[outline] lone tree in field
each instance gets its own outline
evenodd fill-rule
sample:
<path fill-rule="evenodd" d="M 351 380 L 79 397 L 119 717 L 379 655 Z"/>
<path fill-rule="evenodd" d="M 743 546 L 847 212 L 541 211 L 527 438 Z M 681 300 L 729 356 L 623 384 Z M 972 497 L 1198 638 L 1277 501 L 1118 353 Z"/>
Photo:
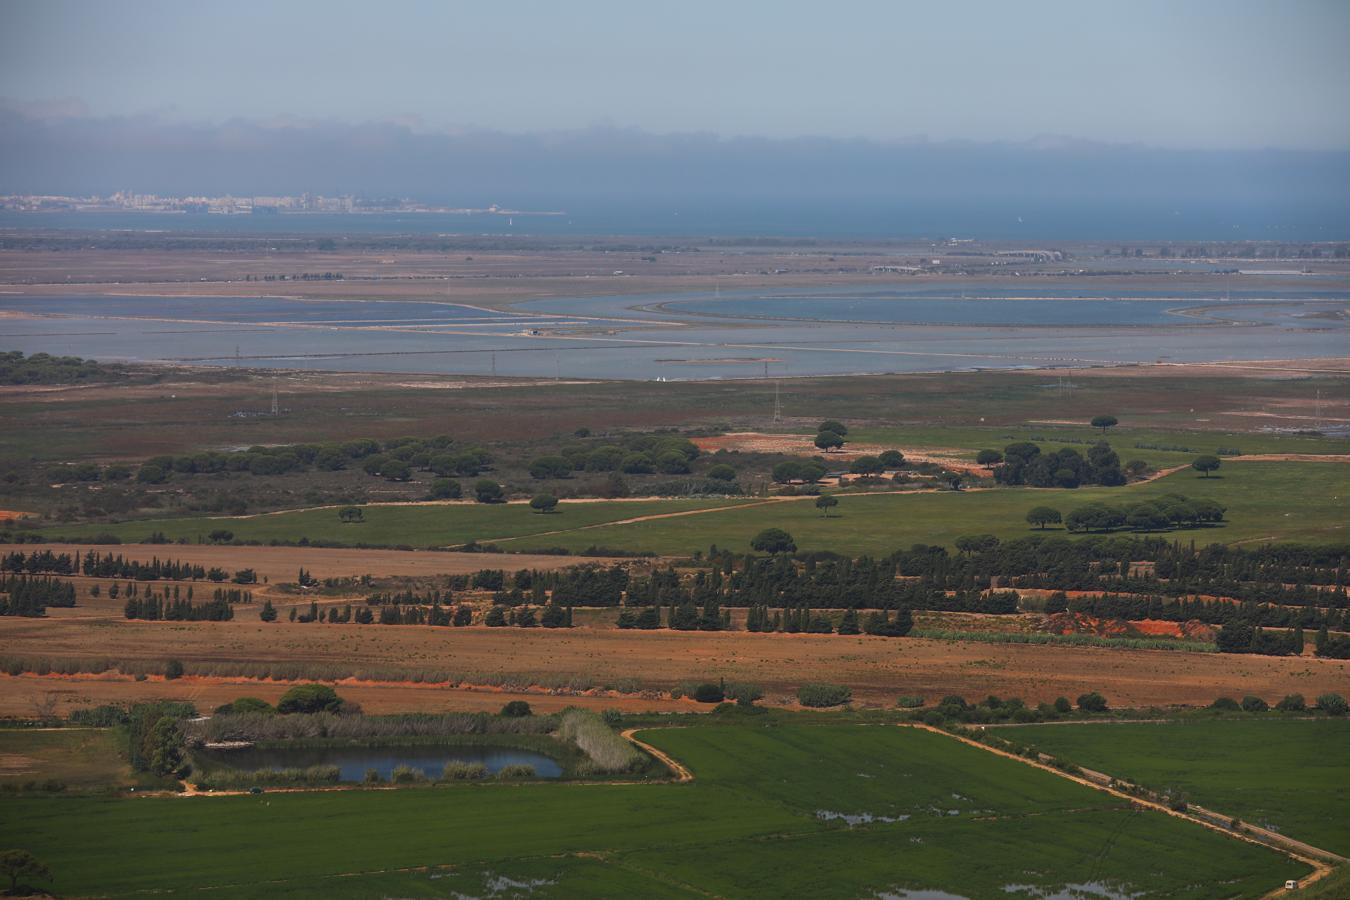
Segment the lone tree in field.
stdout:
<path fill-rule="evenodd" d="M 773 554 L 794 552 L 797 548 L 790 534 L 780 528 L 768 528 L 759 533 L 751 540 L 751 545 L 754 550 Z"/>
<path fill-rule="evenodd" d="M 829 513 L 831 509 L 839 505 L 839 501 L 836 497 L 826 494 L 817 498 L 815 502 L 816 508 L 820 510 L 825 517 L 829 517 Z"/>
<path fill-rule="evenodd" d="M 338 515 L 339 519 L 342 523 L 360 523 L 364 521 L 364 517 L 363 510 L 354 506 L 340 508 Z"/>
<path fill-rule="evenodd" d="M 37 878 L 49 881 L 53 876 L 49 869 L 28 851 L 19 849 L 0 851 L 0 869 L 10 880 L 9 894 L 14 895 L 18 893 L 20 878 Z"/>
<path fill-rule="evenodd" d="M 1043 530 L 1047 524 L 1059 524 L 1062 520 L 1062 514 L 1056 509 L 1045 506 L 1039 506 L 1032 509 L 1027 513 L 1025 518 L 1028 523 Z"/>
<path fill-rule="evenodd" d="M 816 435 L 814 441 L 814 445 L 819 449 L 828 452 L 842 448 L 845 442 L 843 436 L 836 432 L 827 430 L 823 430 Z"/>
<path fill-rule="evenodd" d="M 990 467 L 1003 461 L 1003 454 L 999 451 L 992 449 L 979 450 L 975 461 L 981 466 Z"/>
<path fill-rule="evenodd" d="M 894 449 L 881 451 L 878 458 L 886 469 L 900 469 L 904 464 L 905 458 L 902 452 Z"/>
<path fill-rule="evenodd" d="M 540 494 L 533 497 L 530 501 L 530 507 L 540 514 L 546 514 L 555 510 L 559 503 L 558 498 L 550 494 Z"/>
<path fill-rule="evenodd" d="M 842 436 L 847 435 L 849 429 L 843 424 L 836 420 L 827 420 L 818 425 L 818 432 L 829 431 Z"/>
<path fill-rule="evenodd" d="M 1192 462 L 1191 467 L 1197 471 L 1201 472 L 1203 477 L 1208 478 L 1210 473 L 1219 469 L 1221 465 L 1221 461 L 1219 457 L 1212 455 L 1203 455 L 1198 457 Z"/>
<path fill-rule="evenodd" d="M 1101 415 L 1093 418 L 1090 423 L 1092 427 L 1101 429 L 1104 435 L 1109 428 L 1118 424 L 1118 420 L 1115 416 L 1107 415 Z"/>
<path fill-rule="evenodd" d="M 474 489 L 476 502 L 487 504 L 504 502 L 504 489 L 495 481 L 484 479 L 476 482 Z"/>

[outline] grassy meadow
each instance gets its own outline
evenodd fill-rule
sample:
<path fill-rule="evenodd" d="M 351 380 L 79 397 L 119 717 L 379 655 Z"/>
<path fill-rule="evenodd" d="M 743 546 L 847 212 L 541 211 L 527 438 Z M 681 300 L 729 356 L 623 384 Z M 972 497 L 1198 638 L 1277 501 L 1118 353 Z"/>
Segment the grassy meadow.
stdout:
<path fill-rule="evenodd" d="M 0 787 L 17 787 L 33 782 L 55 781 L 72 791 L 101 789 L 126 783 L 131 780 L 131 771 L 121 757 L 120 743 L 113 731 L 102 729 L 67 729 L 58 730 L 0 729 Z"/>
<path fill-rule="evenodd" d="M 554 513 L 540 514 L 525 504 L 471 504 L 363 506 L 364 521 L 357 523 L 340 522 L 337 508 L 320 508 L 243 517 L 193 517 L 141 520 L 113 525 L 56 526 L 53 531 L 77 539 L 112 533 L 129 542 L 140 542 L 155 532 L 162 532 L 171 540 L 205 541 L 212 530 L 230 530 L 239 541 L 327 541 L 384 546 L 440 547 L 463 544 L 472 540 L 489 541 L 525 536 L 538 536 L 539 546 L 548 546 L 549 533 L 559 531 L 587 534 L 576 530 L 637 517 L 718 508 L 752 502 L 747 500 L 675 500 L 562 502 Z"/>
<path fill-rule="evenodd" d="M 0 846 L 24 846 L 52 867 L 57 893 L 120 896 L 135 892 L 215 889 L 231 896 L 441 896 L 479 892 L 504 878 L 529 887 L 531 897 L 763 895 L 851 897 L 937 888 L 971 898 L 1045 895 L 1083 884 L 1109 885 L 1116 890 L 1188 898 L 1257 896 L 1307 869 L 1272 851 L 1236 841 L 1173 818 L 1132 808 L 1106 795 L 929 732 L 877 725 L 750 724 L 648 730 L 638 735 L 688 765 L 697 777 L 687 784 L 475 784 L 423 789 L 265 794 L 255 796 L 126 799 L 24 798 L 8 802 L 0 824 Z"/>
<path fill-rule="evenodd" d="M 1195 803 L 1261 825 L 1342 855 L 1350 857 L 1350 818 L 1344 814 L 1350 799 L 1350 765 L 1344 750 L 1350 743 L 1350 721 L 1229 720 L 1105 726 L 1018 727 L 998 730 L 1000 736 L 1035 746 L 1040 750 L 1118 777 L 1127 777 L 1154 789 L 1178 787 Z"/>
<path fill-rule="evenodd" d="M 564 502 L 556 513 L 541 516 L 525 505 L 368 506 L 362 524 L 342 524 L 335 509 L 323 508 L 236 518 L 198 517 L 146 520 L 109 525 L 53 526 L 45 534 L 78 540 L 111 533 L 128 542 L 139 542 L 156 532 L 195 543 L 220 528 L 245 541 L 335 541 L 382 546 L 453 546 L 471 541 L 492 542 L 511 552 L 563 548 L 576 552 L 595 546 L 661 554 L 687 554 L 714 544 L 744 552 L 755 533 L 770 526 L 788 529 L 801 549 L 880 555 L 917 543 L 952 545 L 958 536 L 988 532 L 1006 540 L 1033 533 L 1023 518 L 1032 506 L 1049 505 L 1065 512 L 1091 502 L 1126 503 L 1173 493 L 1216 500 L 1229 508 L 1225 525 L 1168 532 L 1179 540 L 1205 543 L 1261 540 L 1323 542 L 1349 539 L 1345 530 L 1350 518 L 1350 466 L 1327 462 L 1228 461 L 1218 475 L 1206 478 L 1187 468 L 1152 482 L 1116 488 L 1042 489 L 1020 488 L 892 494 L 840 494 L 840 503 L 827 519 L 818 512 L 811 497 L 764 504 L 753 500 L 680 500 Z M 634 518 L 702 510 L 700 514 L 628 522 Z M 1067 535 L 1062 529 L 1049 528 L 1046 534 Z"/>
<path fill-rule="evenodd" d="M 503 549 L 523 551 L 546 546 L 579 550 L 594 544 L 621 549 L 676 553 L 704 550 L 711 544 L 744 551 L 758 530 L 772 526 L 787 529 L 801 549 L 880 555 L 918 543 L 952 545 L 958 536 L 988 532 L 1006 540 L 1034 533 L 1023 517 L 1033 506 L 1048 505 L 1065 512 L 1091 502 L 1122 503 L 1177 493 L 1193 498 L 1211 498 L 1229 508 L 1224 526 L 1169 532 L 1174 538 L 1199 544 L 1254 540 L 1322 542 L 1347 539 L 1346 525 L 1350 520 L 1350 466 L 1333 463 L 1247 462 L 1229 464 L 1219 477 L 1203 478 L 1189 468 L 1149 483 L 1116 488 L 1042 489 L 1016 488 L 975 491 L 874 495 L 839 495 L 840 503 L 826 519 L 809 498 L 741 509 L 729 508 L 711 514 L 639 523 L 502 542 Z M 1068 535 L 1064 530 L 1051 528 L 1046 534 Z"/>

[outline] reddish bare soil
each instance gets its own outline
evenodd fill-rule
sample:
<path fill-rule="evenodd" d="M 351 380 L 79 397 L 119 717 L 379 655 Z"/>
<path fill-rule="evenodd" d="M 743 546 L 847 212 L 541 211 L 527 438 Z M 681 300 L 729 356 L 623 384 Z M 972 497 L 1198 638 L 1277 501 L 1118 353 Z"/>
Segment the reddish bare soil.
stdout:
<path fill-rule="evenodd" d="M 1179 623 L 1170 621 L 1154 620 L 1127 621 L 1119 619 L 1103 619 L 1080 613 L 1065 612 L 1048 615 L 1036 626 L 1037 630 L 1055 634 L 1085 634 L 1109 637 L 1166 637 L 1211 642 L 1215 639 L 1217 631 L 1214 627 L 1196 620 Z"/>
<path fill-rule="evenodd" d="M 202 713 L 242 696 L 258 697 L 274 704 L 292 683 L 213 677 L 186 677 L 169 682 L 158 677 L 138 682 L 129 677 L 110 675 L 66 676 L 0 675 L 0 717 L 26 717 L 34 715 L 37 705 L 54 697 L 57 715 L 65 716 L 75 709 L 105 704 L 165 699 L 193 701 Z M 690 701 L 660 697 L 552 694 L 542 691 L 505 691 L 487 687 L 462 688 L 410 683 L 338 681 L 336 685 L 343 698 L 356 702 L 368 713 L 379 714 L 413 711 L 497 711 L 511 700 L 525 700 L 537 712 L 554 712 L 572 705 L 595 709 L 613 708 L 628 712 L 676 712 L 707 711 L 710 707 Z"/>
<path fill-rule="evenodd" d="M 1189 620 L 1181 623 L 1156 620 L 1142 620 L 1130 623 L 1134 630 L 1141 635 L 1175 637 L 1183 639 L 1209 642 L 1214 640 L 1218 632 L 1214 626 L 1195 620 Z"/>
<path fill-rule="evenodd" d="M 828 460 L 837 459 L 844 463 L 863 455 L 875 455 L 887 449 L 900 449 L 908 462 L 932 462 L 951 470 L 979 476 L 988 475 L 990 470 L 960 456 L 965 451 L 943 448 L 914 449 L 853 442 L 847 443 L 843 449 L 825 454 L 815 447 L 811 436 L 798 434 L 774 434 L 754 432 L 735 432 L 717 436 L 693 438 L 693 442 L 704 452 L 713 453 L 720 449 L 731 451 L 792 454 L 806 456 L 822 455 Z"/>
<path fill-rule="evenodd" d="M 632 678 L 642 690 L 667 691 L 682 682 L 720 678 L 762 684 L 771 702 L 782 702 L 804 681 L 831 681 L 850 685 L 861 703 L 890 706 L 901 695 L 1019 696 L 1032 703 L 1099 689 L 1116 705 L 1205 705 L 1221 694 L 1249 693 L 1275 700 L 1289 693 L 1350 692 L 1350 662 L 1177 652 L 836 636 L 656 631 L 643 633 L 599 628 L 577 628 L 563 633 L 543 630 L 261 623 L 253 619 L 222 623 L 136 622 L 112 619 L 24 619 L 0 618 L 0 644 L 11 654 L 32 657 L 128 660 L 157 667 L 174 657 L 192 666 L 246 662 L 286 664 L 307 663 L 353 670 L 441 671 L 468 680 L 489 680 L 487 676 L 511 676 L 512 681 L 575 679 L 598 683 Z M 389 703 L 419 708 L 446 708 L 445 691 L 411 686 Z M 154 682 L 126 683 L 126 695 L 162 688 Z"/>

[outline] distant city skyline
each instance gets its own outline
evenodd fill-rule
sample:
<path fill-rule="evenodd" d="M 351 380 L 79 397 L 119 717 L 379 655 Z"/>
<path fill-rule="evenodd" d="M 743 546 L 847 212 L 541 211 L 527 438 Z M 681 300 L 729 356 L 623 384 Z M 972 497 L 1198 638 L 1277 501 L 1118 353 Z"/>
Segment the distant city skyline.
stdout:
<path fill-rule="evenodd" d="M 925 4 L 852 2 L 826 8 L 801 2 L 716 4 L 694 0 L 663 12 L 616 2 L 482 4 L 405 2 L 377 5 L 311 0 L 277 4 L 247 0 L 227 5 L 140 0 L 11 0 L 0 7 L 0 94 L 27 117 L 85 119 L 136 117 L 209 125 L 241 118 L 280 127 L 289 122 L 394 123 L 420 134 L 490 131 L 533 133 L 603 126 L 663 134 L 897 140 L 1027 141 L 1046 135 L 1183 149 L 1350 149 L 1350 91 L 1350 4 L 1335 0 L 1088 3 L 1074 2 Z"/>
<path fill-rule="evenodd" d="M 0 210 L 41 212 L 49 211 L 98 212 L 112 211 L 201 213 L 225 215 L 264 213 L 352 213 L 375 212 L 427 212 L 513 216 L 562 215 L 561 211 L 530 211 L 501 207 L 495 204 L 482 207 L 449 206 L 424 202 L 414 197 L 369 197 L 347 194 L 335 196 L 308 193 L 292 194 L 273 194 L 246 192 L 215 195 L 200 192 L 171 195 L 123 190 L 105 194 L 68 195 L 64 194 L 0 194 Z"/>

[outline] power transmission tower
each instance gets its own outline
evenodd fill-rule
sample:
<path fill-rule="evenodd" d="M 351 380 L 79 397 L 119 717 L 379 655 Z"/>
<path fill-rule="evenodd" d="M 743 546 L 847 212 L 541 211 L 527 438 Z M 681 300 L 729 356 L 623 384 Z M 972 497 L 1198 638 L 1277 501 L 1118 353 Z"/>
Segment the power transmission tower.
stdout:
<path fill-rule="evenodd" d="M 777 423 L 781 421 L 781 410 L 780 387 L 780 382 L 776 379 L 774 383 L 775 388 L 774 403 L 773 422 Z"/>
<path fill-rule="evenodd" d="M 272 387 L 271 410 L 271 415 L 276 418 L 279 414 L 278 391 L 277 381 L 275 377 L 274 378 Z"/>

